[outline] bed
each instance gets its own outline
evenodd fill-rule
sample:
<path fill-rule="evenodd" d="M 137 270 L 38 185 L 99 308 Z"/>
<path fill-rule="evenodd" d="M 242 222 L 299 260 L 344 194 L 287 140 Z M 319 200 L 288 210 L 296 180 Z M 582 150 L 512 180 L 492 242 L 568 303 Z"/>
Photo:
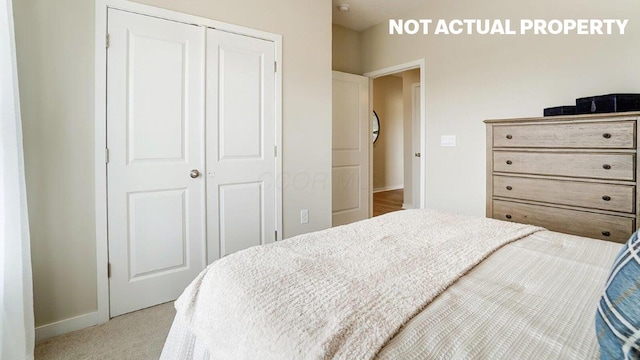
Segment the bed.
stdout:
<path fill-rule="evenodd" d="M 233 359 L 306 359 L 331 358 L 356 359 L 596 359 L 600 355 L 594 327 L 595 312 L 612 264 L 621 248 L 621 244 L 552 232 L 538 227 L 426 210 L 410 210 L 385 215 L 353 224 L 295 237 L 278 243 L 249 249 L 214 262 L 188 287 L 176 303 L 177 314 L 164 347 L 161 359 L 182 360 Z"/>

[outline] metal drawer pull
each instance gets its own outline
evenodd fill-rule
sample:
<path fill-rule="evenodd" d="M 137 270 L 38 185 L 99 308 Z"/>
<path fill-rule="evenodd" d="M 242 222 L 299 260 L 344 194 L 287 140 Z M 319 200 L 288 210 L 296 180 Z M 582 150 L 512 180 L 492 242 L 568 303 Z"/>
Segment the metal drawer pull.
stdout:
<path fill-rule="evenodd" d="M 512 161 L 511 160 L 507 160 L 506 163 L 508 165 L 512 165 Z"/>
<path fill-rule="evenodd" d="M 507 136 L 506 134 L 506 138 L 510 140 L 511 138 L 512 140 L 512 135 L 508 134 Z"/>
<path fill-rule="evenodd" d="M 608 170 L 612 169 L 611 168 L 611 165 L 607 164 L 605 164 L 604 166 L 603 164 L 603 169 Z"/>
<path fill-rule="evenodd" d="M 605 139 L 609 139 L 613 136 L 609 133 L 604 133 L 603 136 Z"/>
<path fill-rule="evenodd" d="M 608 237 L 612 234 L 608 231 L 603 231 L 601 234 L 606 237 Z"/>
<path fill-rule="evenodd" d="M 507 186 L 506 189 L 510 191 L 513 189 L 511 186 Z"/>
<path fill-rule="evenodd" d="M 512 215 L 508 214 L 507 213 L 505 217 L 508 219 L 512 219 Z"/>
<path fill-rule="evenodd" d="M 605 201 L 610 201 L 611 199 L 611 197 L 606 195 L 601 198 Z"/>

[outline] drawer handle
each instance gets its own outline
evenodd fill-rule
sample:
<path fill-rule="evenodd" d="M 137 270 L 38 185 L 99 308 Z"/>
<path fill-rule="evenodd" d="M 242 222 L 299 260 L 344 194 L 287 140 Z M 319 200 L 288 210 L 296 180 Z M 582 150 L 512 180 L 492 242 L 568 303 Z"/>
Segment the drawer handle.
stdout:
<path fill-rule="evenodd" d="M 603 169 L 608 170 L 612 169 L 611 168 L 611 165 L 607 164 L 604 164 L 603 167 Z"/>
<path fill-rule="evenodd" d="M 603 231 L 601 234 L 606 237 L 608 237 L 612 234 L 608 231 Z"/>
<path fill-rule="evenodd" d="M 511 160 L 507 160 L 506 163 L 508 165 L 512 165 L 512 161 Z"/>
<path fill-rule="evenodd" d="M 506 138 L 510 140 L 512 139 L 512 135 L 508 134 L 507 136 L 506 134 Z"/>
<path fill-rule="evenodd" d="M 507 186 L 506 189 L 510 191 L 513 189 L 511 186 Z"/>
<path fill-rule="evenodd" d="M 610 201 L 611 199 L 611 197 L 606 195 L 601 198 L 605 201 Z"/>
<path fill-rule="evenodd" d="M 505 217 L 508 219 L 512 219 L 512 215 L 508 214 L 507 213 Z"/>
<path fill-rule="evenodd" d="M 613 136 L 609 133 L 604 133 L 603 136 L 603 138 L 608 139 L 609 139 Z"/>

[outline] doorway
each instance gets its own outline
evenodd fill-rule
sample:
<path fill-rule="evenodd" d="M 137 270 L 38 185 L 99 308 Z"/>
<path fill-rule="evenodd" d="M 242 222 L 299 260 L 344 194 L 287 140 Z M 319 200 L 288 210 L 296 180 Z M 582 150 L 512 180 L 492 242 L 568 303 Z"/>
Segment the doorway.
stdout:
<path fill-rule="evenodd" d="M 333 71 L 333 131 L 332 154 L 332 204 L 333 226 L 346 224 L 397 210 L 424 208 L 426 203 L 426 190 L 425 175 L 426 163 L 424 153 L 426 138 L 424 129 L 426 123 L 424 102 L 425 94 L 425 60 L 419 60 L 368 73 L 363 76 Z M 375 143 L 389 137 L 395 138 L 395 150 L 387 156 L 394 158 L 395 182 L 380 185 L 379 179 L 386 181 L 387 164 L 377 166 L 378 173 L 374 176 Z M 378 78 L 390 78 L 379 81 L 396 83 L 395 103 L 391 101 L 391 112 L 384 109 L 380 113 L 383 119 L 374 110 L 374 99 L 375 83 Z M 388 124 L 387 114 L 391 114 L 395 127 L 386 128 Z M 374 203 L 378 204 L 374 210 Z"/>
<path fill-rule="evenodd" d="M 373 217 L 396 211 L 421 207 L 420 194 L 421 150 L 420 123 L 422 102 L 420 89 L 421 75 L 420 67 L 411 69 L 405 69 L 372 78 L 372 103 L 374 118 L 374 128 L 379 121 L 379 136 L 373 144 L 372 158 L 373 202 Z"/>

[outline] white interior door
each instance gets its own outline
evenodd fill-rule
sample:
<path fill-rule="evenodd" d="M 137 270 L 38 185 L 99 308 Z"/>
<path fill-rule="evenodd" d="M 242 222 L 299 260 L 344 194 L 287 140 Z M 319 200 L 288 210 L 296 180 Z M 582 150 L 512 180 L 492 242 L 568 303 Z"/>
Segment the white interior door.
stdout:
<path fill-rule="evenodd" d="M 412 148 L 413 152 L 412 169 L 412 183 L 413 205 L 415 209 L 420 208 L 421 201 L 420 200 L 420 177 L 421 157 L 425 155 L 421 153 L 421 136 L 420 138 L 421 130 L 420 118 L 421 108 L 421 89 L 419 84 L 412 84 Z"/>
<path fill-rule="evenodd" d="M 205 266 L 204 177 L 197 177 L 195 171 L 203 171 L 204 101 L 204 28 L 116 10 L 108 10 L 108 26 L 110 45 L 108 49 L 107 106 L 109 257 L 111 266 L 110 287 L 110 315 L 114 316 L 175 299 Z"/>
<path fill-rule="evenodd" d="M 276 241 L 276 158 L 275 89 L 275 48 L 273 42 L 245 36 L 207 29 L 207 42 L 206 124 L 207 132 L 207 237 L 209 262 L 237 251 L 253 246 Z"/>
<path fill-rule="evenodd" d="M 369 155 L 372 138 L 371 128 L 372 116 L 369 112 L 369 79 L 366 77 L 333 71 L 332 159 L 332 218 L 333 226 L 343 225 L 368 218 L 370 197 L 369 170 L 370 164 Z"/>

